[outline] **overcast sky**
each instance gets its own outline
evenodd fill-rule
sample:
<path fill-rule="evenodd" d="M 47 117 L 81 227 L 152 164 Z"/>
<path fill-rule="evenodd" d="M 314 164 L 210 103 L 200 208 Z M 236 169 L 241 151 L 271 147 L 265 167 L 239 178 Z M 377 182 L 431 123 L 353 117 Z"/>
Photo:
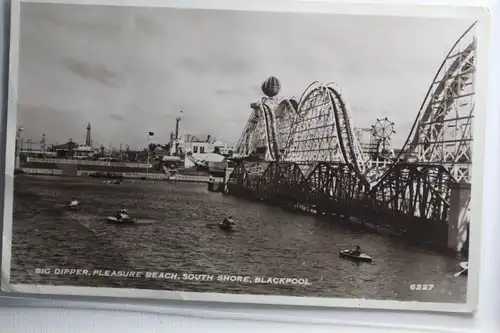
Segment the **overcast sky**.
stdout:
<path fill-rule="evenodd" d="M 299 97 L 312 81 L 330 82 L 334 81 L 341 87 L 348 102 L 355 127 L 370 127 L 378 117 L 386 116 L 395 123 L 397 133 L 393 140 L 396 147 L 404 141 L 432 79 L 444 57 L 456 40 L 473 22 L 437 19 L 277 13 L 93 6 L 23 3 L 21 14 L 18 123 L 25 128 L 23 138 L 38 141 L 44 132 L 48 143 L 74 141 L 84 142 L 87 122 L 91 122 L 93 141 L 106 145 L 128 144 L 132 147 L 146 146 L 148 130 L 155 133 L 154 141 L 166 143 L 180 110 L 184 110 L 181 132 L 204 137 L 208 134 L 231 143 L 236 143 L 251 111 L 248 105 L 262 96 L 260 85 L 270 74 L 278 77 L 282 84 L 282 96 Z"/>

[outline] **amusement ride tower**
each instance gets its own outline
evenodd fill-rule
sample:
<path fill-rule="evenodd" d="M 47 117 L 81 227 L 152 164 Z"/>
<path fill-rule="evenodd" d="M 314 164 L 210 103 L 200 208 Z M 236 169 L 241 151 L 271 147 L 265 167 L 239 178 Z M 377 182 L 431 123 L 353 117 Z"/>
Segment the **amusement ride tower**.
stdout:
<path fill-rule="evenodd" d="M 87 130 L 86 136 L 85 145 L 90 147 L 91 145 L 92 147 L 91 132 L 91 126 L 90 122 L 89 122 L 86 128 Z"/>

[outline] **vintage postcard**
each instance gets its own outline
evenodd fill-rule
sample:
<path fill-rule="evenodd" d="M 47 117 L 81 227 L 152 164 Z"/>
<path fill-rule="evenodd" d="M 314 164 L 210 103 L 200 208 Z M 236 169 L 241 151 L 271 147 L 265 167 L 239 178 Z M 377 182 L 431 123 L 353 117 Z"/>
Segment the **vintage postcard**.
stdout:
<path fill-rule="evenodd" d="M 2 290 L 13 295 L 72 295 L 199 300 L 227 302 L 472 312 L 477 302 L 480 231 L 482 167 L 486 97 L 488 34 L 487 12 L 479 8 L 439 8 L 362 5 L 293 6 L 286 11 L 222 7 L 215 0 L 202 9 L 186 1 L 186 6 L 154 6 L 139 0 L 136 6 L 60 1 L 13 1 L 12 15 L 3 230 Z"/>

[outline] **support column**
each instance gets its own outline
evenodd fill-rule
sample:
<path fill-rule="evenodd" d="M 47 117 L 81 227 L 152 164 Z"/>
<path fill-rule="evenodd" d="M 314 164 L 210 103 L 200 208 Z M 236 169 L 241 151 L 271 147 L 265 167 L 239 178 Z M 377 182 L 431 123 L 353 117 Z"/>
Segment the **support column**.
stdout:
<path fill-rule="evenodd" d="M 225 170 L 223 182 L 223 193 L 226 193 L 227 191 L 227 185 L 229 178 L 231 174 L 234 170 L 234 168 L 232 168 L 226 167 Z"/>
<path fill-rule="evenodd" d="M 461 251 L 467 239 L 467 235 L 468 225 L 470 221 L 469 210 L 469 206 L 471 195 L 471 185 L 466 183 L 457 183 L 451 185 L 450 202 L 450 210 L 448 222 L 448 242 L 447 246 L 449 250 L 457 253 Z"/>
<path fill-rule="evenodd" d="M 19 140 L 16 139 L 16 143 L 15 160 L 15 169 L 19 169 L 20 167 L 20 155 Z"/>
<path fill-rule="evenodd" d="M 15 156 L 15 169 L 19 169 L 21 164 L 20 162 L 22 150 L 22 142 L 20 132 L 21 134 L 22 128 L 18 128 L 16 133 L 16 137 Z"/>

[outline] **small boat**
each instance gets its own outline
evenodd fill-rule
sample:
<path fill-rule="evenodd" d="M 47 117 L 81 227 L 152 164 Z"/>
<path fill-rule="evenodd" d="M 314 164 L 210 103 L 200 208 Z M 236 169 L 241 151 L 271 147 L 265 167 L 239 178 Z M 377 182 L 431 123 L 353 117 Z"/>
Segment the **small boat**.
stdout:
<path fill-rule="evenodd" d="M 67 208 L 71 210 L 77 210 L 80 206 L 78 201 L 74 201 L 76 202 L 71 202 L 67 204 Z"/>
<path fill-rule="evenodd" d="M 372 263 L 372 258 L 366 254 L 365 253 L 361 253 L 358 255 L 356 255 L 350 254 L 350 250 L 342 250 L 339 252 L 339 256 L 342 258 L 344 258 L 356 261 Z"/>
<path fill-rule="evenodd" d="M 120 180 L 105 180 L 107 181 L 102 181 L 102 184 L 106 184 L 113 185 L 113 184 L 118 185 L 122 184 L 122 181 Z"/>
<path fill-rule="evenodd" d="M 462 269 L 461 274 L 464 275 L 468 275 L 468 262 L 462 262 L 459 264 Z"/>
<path fill-rule="evenodd" d="M 120 224 L 125 224 L 129 225 L 132 224 L 136 224 L 137 220 L 133 218 L 122 219 L 118 219 L 118 218 L 113 216 L 109 216 L 108 215 L 107 220 L 109 223 Z"/>
<path fill-rule="evenodd" d="M 232 225 L 224 225 L 223 223 L 219 223 L 220 230 L 221 229 L 227 231 L 232 231 L 234 230 Z"/>

